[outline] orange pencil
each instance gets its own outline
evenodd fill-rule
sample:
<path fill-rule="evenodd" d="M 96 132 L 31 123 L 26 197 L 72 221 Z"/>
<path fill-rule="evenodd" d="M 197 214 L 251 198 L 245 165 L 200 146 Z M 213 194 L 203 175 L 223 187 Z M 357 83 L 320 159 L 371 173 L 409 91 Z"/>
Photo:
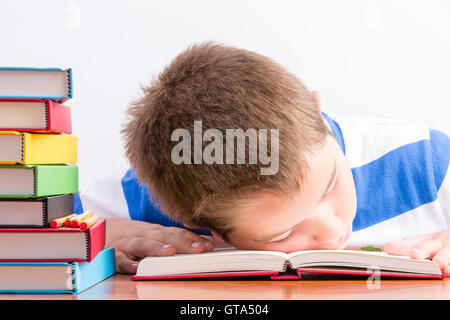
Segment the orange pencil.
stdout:
<path fill-rule="evenodd" d="M 66 219 L 74 218 L 73 217 L 77 215 L 75 214 L 71 214 L 64 217 L 52 220 L 50 223 L 50 227 L 54 229 L 56 229 L 61 227 L 66 224 L 65 223 Z"/>
<path fill-rule="evenodd" d="M 80 231 L 84 231 L 86 230 L 93 225 L 98 221 L 98 217 L 94 215 L 94 216 L 88 219 L 81 222 L 80 225 Z"/>
<path fill-rule="evenodd" d="M 92 210 L 90 210 L 82 214 L 80 214 L 75 217 L 71 219 L 70 218 L 72 228 L 78 228 L 80 225 L 81 221 L 83 221 L 90 218 L 94 215 Z"/>

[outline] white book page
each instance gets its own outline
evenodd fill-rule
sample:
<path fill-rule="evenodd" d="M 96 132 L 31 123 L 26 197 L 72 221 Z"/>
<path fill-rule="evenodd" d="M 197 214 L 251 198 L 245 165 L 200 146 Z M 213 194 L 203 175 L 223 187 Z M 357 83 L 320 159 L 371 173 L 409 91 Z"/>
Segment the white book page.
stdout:
<path fill-rule="evenodd" d="M 23 148 L 22 135 L 16 135 L 9 134 L 5 135 L 0 135 L 0 161 L 5 162 L 21 162 L 23 157 L 22 153 Z"/>
<path fill-rule="evenodd" d="M 39 201 L 0 201 L 0 225 L 30 225 L 43 226 L 43 202 Z"/>
<path fill-rule="evenodd" d="M 0 70 L 0 96 L 43 96 L 47 97 L 66 96 L 68 93 L 68 75 L 66 71 L 27 70 Z"/>
<path fill-rule="evenodd" d="M 142 260 L 138 267 L 137 275 L 145 276 L 158 275 L 189 274 L 214 272 L 263 271 L 284 271 L 285 268 L 287 255 L 283 252 L 250 250 L 241 250 L 225 248 L 221 248 L 216 251 L 197 254 L 177 254 L 173 256 L 165 257 L 148 257 Z"/>
<path fill-rule="evenodd" d="M 390 255 L 384 252 L 359 251 L 355 250 L 312 250 L 310 251 L 295 252 L 289 254 L 289 260 L 293 268 L 320 266 L 331 266 L 363 268 L 371 267 L 375 266 L 381 270 L 388 270 L 401 272 L 422 273 L 440 273 L 439 269 L 435 263 L 428 260 L 418 260 L 405 256 L 398 256 Z"/>
<path fill-rule="evenodd" d="M 84 232 L 68 232 L 64 233 L 56 232 L 0 232 L 0 243 L 7 243 L 7 246 L 0 245 L 0 259 L 80 259 L 85 260 L 87 257 L 86 238 Z"/>
<path fill-rule="evenodd" d="M 44 102 L 29 102 L 7 101 L 0 101 L 0 128 L 15 128 L 38 129 L 43 129 L 47 128 L 46 113 L 46 106 Z"/>
<path fill-rule="evenodd" d="M 73 284 L 72 265 L 46 265 L 28 265 L 30 266 L 22 265 L 0 265 L 0 290 L 73 290 Z"/>
<path fill-rule="evenodd" d="M 8 168 L 0 168 L 0 194 L 13 195 L 33 195 L 35 191 L 34 190 L 34 169 Z"/>

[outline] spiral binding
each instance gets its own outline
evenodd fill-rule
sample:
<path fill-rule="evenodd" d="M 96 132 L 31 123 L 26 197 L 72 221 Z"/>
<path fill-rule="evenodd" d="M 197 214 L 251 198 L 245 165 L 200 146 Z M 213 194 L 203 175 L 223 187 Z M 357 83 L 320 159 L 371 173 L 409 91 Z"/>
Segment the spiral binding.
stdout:
<path fill-rule="evenodd" d="M 90 260 L 90 238 L 89 233 L 87 230 L 85 233 L 86 245 L 87 255 L 86 253 L 87 260 Z"/>
<path fill-rule="evenodd" d="M 73 264 L 69 266 L 69 267 L 66 271 L 66 273 L 68 276 L 66 280 L 66 287 L 71 291 L 73 291 L 75 288 L 75 268 Z"/>
<path fill-rule="evenodd" d="M 72 97 L 71 79 L 72 75 L 71 74 L 71 70 L 67 70 L 67 80 L 68 92 L 68 96 L 69 98 Z"/>
<path fill-rule="evenodd" d="M 48 101 L 45 101 L 45 115 L 44 113 L 45 117 L 46 129 L 49 130 L 49 105 Z"/>
<path fill-rule="evenodd" d="M 21 138 L 21 161 L 23 164 L 24 160 L 24 136 L 22 133 Z"/>
<path fill-rule="evenodd" d="M 44 227 L 48 227 L 48 222 L 49 224 L 48 217 L 48 198 L 46 198 L 46 199 L 42 201 L 43 205 L 43 219 L 42 223 Z"/>
<path fill-rule="evenodd" d="M 36 167 L 33 167 L 33 194 L 36 195 L 37 191 L 37 180 Z"/>

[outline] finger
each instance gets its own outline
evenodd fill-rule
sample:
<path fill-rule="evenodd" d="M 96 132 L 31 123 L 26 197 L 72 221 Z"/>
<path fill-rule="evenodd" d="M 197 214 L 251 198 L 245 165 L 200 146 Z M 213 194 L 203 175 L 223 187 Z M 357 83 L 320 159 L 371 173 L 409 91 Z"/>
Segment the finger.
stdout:
<path fill-rule="evenodd" d="M 450 265 L 449 265 L 444 269 L 443 273 L 446 277 L 450 277 Z"/>
<path fill-rule="evenodd" d="M 177 253 L 201 253 L 207 251 L 211 251 L 214 245 L 213 242 L 206 238 L 184 229 L 173 227 L 169 227 L 164 229 L 160 241 L 171 245 L 175 247 Z"/>
<path fill-rule="evenodd" d="M 123 247 L 124 248 L 124 252 L 128 254 L 132 257 L 136 259 L 141 259 L 150 256 L 168 256 L 173 255 L 177 252 L 175 247 L 160 241 L 149 239 L 142 237 L 135 237 L 127 242 Z"/>
<path fill-rule="evenodd" d="M 433 261 L 439 266 L 440 270 L 444 271 L 449 266 L 450 262 L 450 248 L 442 248 L 435 254 L 432 260 Z"/>
<path fill-rule="evenodd" d="M 120 251 L 116 251 L 116 270 L 118 273 L 129 274 L 136 274 L 137 270 L 138 262 L 130 259 L 122 252 Z"/>
<path fill-rule="evenodd" d="M 412 248 L 409 254 L 411 258 L 416 259 L 426 259 L 434 257 L 437 252 L 442 248 L 442 241 L 431 239 L 427 240 L 425 240 L 418 243 Z"/>
<path fill-rule="evenodd" d="M 202 235 L 200 236 L 208 241 L 205 242 L 206 251 L 212 251 L 214 249 L 215 245 L 214 241 L 214 237 L 210 236 Z"/>
<path fill-rule="evenodd" d="M 383 247 L 383 251 L 384 251 L 389 254 L 396 255 L 410 256 L 409 255 L 411 250 L 416 244 L 429 238 L 429 236 L 420 236 L 422 237 L 406 238 L 401 240 L 393 241 L 388 243 Z"/>

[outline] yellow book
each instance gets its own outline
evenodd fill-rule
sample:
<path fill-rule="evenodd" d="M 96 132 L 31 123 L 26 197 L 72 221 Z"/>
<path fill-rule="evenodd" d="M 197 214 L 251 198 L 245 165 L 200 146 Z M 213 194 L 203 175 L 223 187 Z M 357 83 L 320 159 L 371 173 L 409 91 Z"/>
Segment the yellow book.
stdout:
<path fill-rule="evenodd" d="M 0 131 L 0 164 L 73 164 L 77 163 L 77 136 L 55 134 L 29 133 L 11 131 Z"/>

